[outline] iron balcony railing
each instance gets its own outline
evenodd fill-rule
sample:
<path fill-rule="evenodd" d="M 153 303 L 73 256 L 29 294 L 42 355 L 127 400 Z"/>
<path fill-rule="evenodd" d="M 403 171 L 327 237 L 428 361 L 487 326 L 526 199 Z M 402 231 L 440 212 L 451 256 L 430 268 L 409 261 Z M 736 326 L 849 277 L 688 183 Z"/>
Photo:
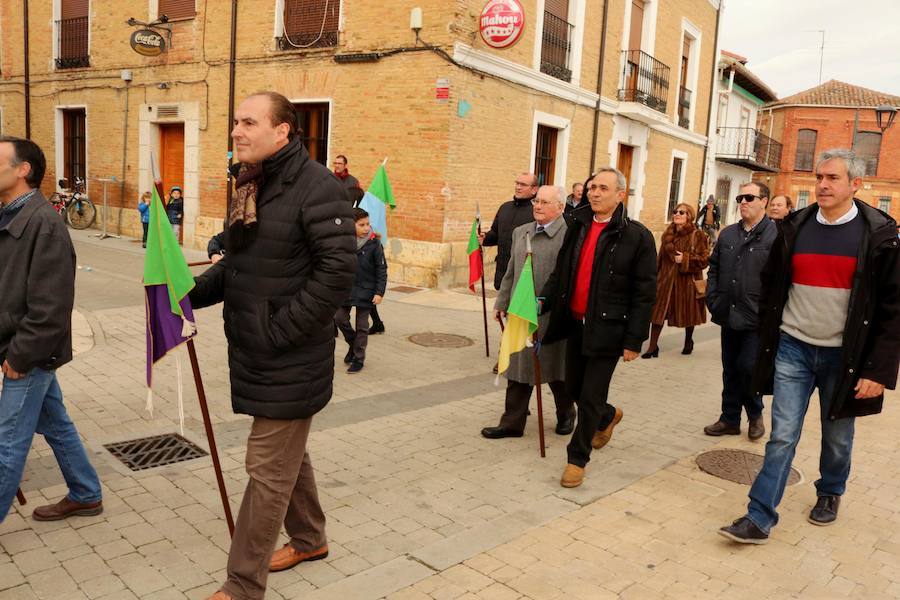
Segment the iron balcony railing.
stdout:
<path fill-rule="evenodd" d="M 276 38 L 277 47 L 279 51 L 328 48 L 337 46 L 339 39 L 339 32 L 336 30 L 332 31 L 322 31 L 321 34 L 317 31 L 313 33 L 296 33 L 288 34 Z"/>
<path fill-rule="evenodd" d="M 718 131 L 717 158 L 722 159 L 727 162 L 736 163 L 769 171 L 779 171 L 783 147 L 782 144 L 754 129 L 739 127 L 719 127 Z"/>
<path fill-rule="evenodd" d="M 645 52 L 638 50 L 628 50 L 624 53 L 624 87 L 618 91 L 618 99 L 622 101 L 639 103 L 665 114 L 667 107 L 670 68 Z"/>
<path fill-rule="evenodd" d="M 678 117 L 679 126 L 683 128 L 690 128 L 690 113 L 692 98 L 692 91 L 681 85 L 679 92 Z"/>
<path fill-rule="evenodd" d="M 81 68 L 90 66 L 89 55 L 89 16 L 69 19 L 60 20 L 56 22 L 58 34 L 58 54 L 55 61 L 57 69 Z"/>
<path fill-rule="evenodd" d="M 540 71 L 567 82 L 571 82 L 572 74 L 570 67 L 571 43 L 574 26 L 563 19 L 550 12 L 544 11 L 541 62 Z"/>

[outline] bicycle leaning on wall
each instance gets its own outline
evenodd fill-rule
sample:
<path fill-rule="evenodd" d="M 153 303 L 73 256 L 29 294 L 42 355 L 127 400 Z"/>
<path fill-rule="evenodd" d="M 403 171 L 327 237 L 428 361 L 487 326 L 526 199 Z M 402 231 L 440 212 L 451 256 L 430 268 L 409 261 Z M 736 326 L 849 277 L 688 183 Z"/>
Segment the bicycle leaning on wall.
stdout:
<path fill-rule="evenodd" d="M 96 207 L 84 192 L 84 180 L 76 177 L 74 187 L 69 190 L 66 179 L 61 179 L 57 182 L 62 191 L 53 193 L 48 200 L 55 209 L 71 227 L 78 230 L 89 228 L 96 218 Z"/>

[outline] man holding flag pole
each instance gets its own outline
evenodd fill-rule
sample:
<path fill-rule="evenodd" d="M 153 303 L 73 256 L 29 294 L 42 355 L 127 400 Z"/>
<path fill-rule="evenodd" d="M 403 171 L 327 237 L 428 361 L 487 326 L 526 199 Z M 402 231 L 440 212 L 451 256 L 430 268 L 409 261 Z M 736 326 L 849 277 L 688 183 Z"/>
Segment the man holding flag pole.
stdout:
<path fill-rule="evenodd" d="M 249 96 L 237 107 L 232 133 L 239 162 L 232 169 L 236 190 L 227 214 L 224 257 L 198 278 L 189 298 L 196 308 L 224 302 L 223 313 L 228 349 L 233 409 L 253 417 L 246 449 L 246 466 L 249 479 L 235 526 L 227 567 L 227 580 L 211 600 L 263 599 L 269 571 L 282 571 L 303 562 L 324 559 L 328 554 L 324 513 L 319 502 L 314 473 L 307 448 L 312 418 L 331 399 L 334 373 L 334 313 L 351 292 L 356 268 L 356 241 L 352 210 L 340 183 L 327 168 L 312 160 L 298 137 L 294 108 L 287 98 L 274 92 L 262 92 Z M 289 543 L 275 551 L 281 524 L 288 534 Z"/>
<path fill-rule="evenodd" d="M 513 231 L 510 261 L 501 283 L 500 290 L 494 308 L 496 320 L 508 318 L 509 322 L 502 336 L 498 371 L 508 377 L 505 410 L 497 427 L 485 427 L 481 432 L 484 437 L 491 439 L 522 436 L 527 417 L 529 401 L 534 387 L 540 389 L 541 379 L 548 382 L 555 399 L 557 419 L 556 434 L 567 435 L 573 432 L 575 415 L 574 402 L 565 390 L 565 347 L 563 343 L 539 344 L 535 348 L 528 347 L 534 334 L 538 343 L 546 331 L 550 321 L 549 312 L 537 319 L 537 301 L 534 290 L 542 288 L 552 273 L 567 230 L 566 222 L 562 217 L 565 204 L 563 189 L 552 186 L 542 186 L 532 202 L 534 222 L 521 225 Z M 523 329 L 522 322 L 531 323 L 529 327 Z"/>
<path fill-rule="evenodd" d="M 626 192 L 626 179 L 619 170 L 605 166 L 585 181 L 588 201 L 567 214 L 568 229 L 553 274 L 543 289 L 543 311 L 551 310 L 550 324 L 544 339 L 545 344 L 567 338 L 566 385 L 578 408 L 577 425 L 567 449 L 568 462 L 560 482 L 563 487 L 581 486 L 592 449 L 600 449 L 610 441 L 615 426 L 622 420 L 623 411 L 609 404 L 607 398 L 613 373 L 620 358 L 627 362 L 638 357 L 644 340 L 648 338 L 651 314 L 656 292 L 656 252 L 653 236 L 642 224 L 627 217 L 623 203 Z"/>

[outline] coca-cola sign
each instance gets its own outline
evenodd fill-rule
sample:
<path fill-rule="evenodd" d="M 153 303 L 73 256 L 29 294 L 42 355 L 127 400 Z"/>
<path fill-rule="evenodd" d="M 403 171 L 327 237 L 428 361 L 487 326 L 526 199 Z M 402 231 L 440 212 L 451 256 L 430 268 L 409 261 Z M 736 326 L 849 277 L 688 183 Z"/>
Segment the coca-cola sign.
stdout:
<path fill-rule="evenodd" d="M 507 48 L 515 44 L 523 32 L 525 24 L 525 14 L 522 6 L 518 0 L 490 0 L 483 8 L 480 18 L 480 33 L 483 40 L 486 44 L 494 48 Z"/>
<path fill-rule="evenodd" d="M 134 51 L 144 56 L 158 56 L 166 50 L 164 37 L 155 31 L 148 29 L 141 29 L 133 32 L 130 39 L 131 46 Z"/>

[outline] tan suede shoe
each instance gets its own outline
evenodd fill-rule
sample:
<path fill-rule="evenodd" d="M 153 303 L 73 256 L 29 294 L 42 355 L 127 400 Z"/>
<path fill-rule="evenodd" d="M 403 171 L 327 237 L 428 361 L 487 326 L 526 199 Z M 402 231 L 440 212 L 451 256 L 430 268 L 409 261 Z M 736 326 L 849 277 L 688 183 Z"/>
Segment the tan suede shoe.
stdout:
<path fill-rule="evenodd" d="M 595 433 L 592 439 L 592 448 L 597 449 L 603 448 L 610 441 L 615 427 L 623 418 L 623 411 L 617 408 L 616 407 L 614 418 L 608 427 Z"/>
<path fill-rule="evenodd" d="M 567 464 L 567 465 L 561 478 L 560 483 L 562 487 L 571 488 L 577 487 L 582 484 L 584 477 L 585 469 L 572 464 Z"/>
<path fill-rule="evenodd" d="M 275 551 L 270 562 L 269 572 L 275 572 L 285 570 L 293 567 L 301 562 L 321 560 L 328 556 L 328 549 L 327 545 L 312 551 L 306 552 L 300 552 L 293 548 L 289 543 Z"/>

